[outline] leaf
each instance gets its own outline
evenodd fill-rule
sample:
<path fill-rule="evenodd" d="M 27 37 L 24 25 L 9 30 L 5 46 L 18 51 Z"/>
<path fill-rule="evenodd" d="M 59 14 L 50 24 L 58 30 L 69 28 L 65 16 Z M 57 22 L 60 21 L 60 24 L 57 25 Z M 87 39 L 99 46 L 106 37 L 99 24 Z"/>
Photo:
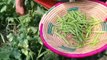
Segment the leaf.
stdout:
<path fill-rule="evenodd" d="M 44 10 L 39 7 L 41 6 L 37 6 L 37 8 L 36 13 L 44 15 L 43 14 L 46 12 Z"/>
<path fill-rule="evenodd" d="M 47 53 L 47 51 L 45 51 L 41 53 L 37 58 L 37 60 L 41 57 Z"/>
<path fill-rule="evenodd" d="M 10 4 L 12 0 L 8 0 L 7 3 L 8 4 Z"/>
<path fill-rule="evenodd" d="M 1 12 L 2 12 L 6 11 L 7 7 L 6 5 L 2 7 L 0 11 Z"/>
<path fill-rule="evenodd" d="M 8 46 L 5 46 L 4 44 L 4 46 L 0 48 L 0 60 L 9 60 L 10 59 L 9 56 L 11 55 L 12 47 Z"/>
<path fill-rule="evenodd" d="M 8 52 L 4 51 L 6 52 L 0 52 L 0 60 L 4 59 L 2 60 L 8 60 L 10 55 L 11 54 L 7 51 Z"/>
<path fill-rule="evenodd" d="M 10 17 L 12 18 L 6 18 L 8 19 L 8 23 L 13 22 L 14 22 L 14 18 Z"/>
<path fill-rule="evenodd" d="M 0 33 L 0 36 L 3 42 L 4 44 L 5 42 L 5 41 L 4 37 L 2 33 Z"/>
<path fill-rule="evenodd" d="M 31 58 L 33 60 L 33 55 L 35 54 L 31 51 L 30 50 L 29 55 Z"/>
<path fill-rule="evenodd" d="M 4 3 L 2 2 L 0 2 L 1 7 Z"/>
<path fill-rule="evenodd" d="M 28 54 L 28 50 L 26 49 L 21 49 L 22 53 L 27 56 Z"/>
<path fill-rule="evenodd" d="M 19 49 L 14 48 L 12 52 L 11 52 L 13 57 L 16 59 L 21 60 L 21 53 L 17 50 Z"/>
<path fill-rule="evenodd" d="M 27 29 L 29 33 L 30 32 L 33 31 L 31 32 L 35 33 L 37 32 L 37 28 L 33 27 L 30 27 Z"/>
<path fill-rule="evenodd" d="M 39 38 L 41 37 L 38 37 L 38 41 L 42 46 L 43 44 L 43 43 L 41 39 Z"/>
<path fill-rule="evenodd" d="M 23 49 L 21 50 L 24 55 L 26 56 L 26 60 L 30 60 L 30 58 L 33 60 L 33 55 L 34 53 L 30 50 L 29 52 L 28 49 Z"/>
<path fill-rule="evenodd" d="M 14 37 L 12 33 L 11 32 L 8 36 L 7 34 L 7 37 L 10 42 L 14 40 Z"/>
<path fill-rule="evenodd" d="M 34 2 L 32 0 L 31 2 L 31 6 L 33 9 L 34 5 Z"/>
<path fill-rule="evenodd" d="M 25 39 L 24 41 L 20 41 L 18 45 L 18 46 L 23 48 L 26 49 L 27 49 L 29 45 L 28 44 L 28 40 Z"/>

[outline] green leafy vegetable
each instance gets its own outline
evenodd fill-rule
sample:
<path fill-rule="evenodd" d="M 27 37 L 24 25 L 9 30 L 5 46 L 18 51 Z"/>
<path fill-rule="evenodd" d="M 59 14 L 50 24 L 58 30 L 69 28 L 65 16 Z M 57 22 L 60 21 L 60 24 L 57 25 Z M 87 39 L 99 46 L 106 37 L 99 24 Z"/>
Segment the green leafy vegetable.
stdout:
<path fill-rule="evenodd" d="M 69 12 L 68 10 L 68 12 L 65 16 L 61 17 L 58 16 L 58 20 L 57 20 L 56 24 L 58 24 L 58 25 L 54 27 L 54 30 L 56 31 L 54 31 L 56 35 L 57 35 L 64 40 L 64 41 L 67 45 L 71 46 L 73 45 L 69 42 L 70 41 L 66 39 L 67 34 L 69 34 L 69 33 L 73 35 L 72 40 L 75 40 L 76 44 L 76 46 L 83 47 L 84 46 L 86 41 L 89 40 L 90 35 L 92 32 L 92 28 L 93 30 L 94 26 L 101 23 L 102 22 L 96 19 L 91 17 L 89 18 L 87 18 L 85 14 L 81 13 L 82 12 L 75 10 L 71 10 L 71 8 Z M 94 39 L 93 39 L 95 43 L 97 42 L 95 42 L 98 37 Z M 76 7 L 72 9 L 77 9 L 77 7 Z"/>

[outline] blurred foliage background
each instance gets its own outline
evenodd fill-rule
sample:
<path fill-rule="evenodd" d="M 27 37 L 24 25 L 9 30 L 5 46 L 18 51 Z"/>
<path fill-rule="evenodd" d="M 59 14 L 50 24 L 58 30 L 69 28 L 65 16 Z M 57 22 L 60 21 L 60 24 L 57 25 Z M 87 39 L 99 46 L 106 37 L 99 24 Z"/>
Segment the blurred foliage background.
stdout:
<path fill-rule="evenodd" d="M 44 48 L 43 44 L 40 39 L 39 34 L 38 28 L 39 22 L 42 16 L 47 10 L 43 8 L 43 7 L 32 0 L 25 0 L 26 14 L 27 15 L 21 16 L 17 15 L 15 11 L 15 0 L 0 0 L 0 60 L 107 60 L 106 56 L 107 54 L 107 52 L 105 51 L 94 56 L 83 58 L 82 59 L 68 58 L 61 56 L 58 55 L 52 52 L 45 47 Z"/>

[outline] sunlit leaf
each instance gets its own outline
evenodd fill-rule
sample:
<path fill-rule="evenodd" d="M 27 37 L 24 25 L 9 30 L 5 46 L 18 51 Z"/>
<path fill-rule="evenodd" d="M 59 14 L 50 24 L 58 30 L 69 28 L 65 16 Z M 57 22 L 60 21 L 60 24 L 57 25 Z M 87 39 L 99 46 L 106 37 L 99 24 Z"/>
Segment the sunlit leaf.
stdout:
<path fill-rule="evenodd" d="M 14 36 L 11 32 L 9 35 L 7 35 L 8 40 L 11 42 L 13 39 L 14 41 Z"/>
<path fill-rule="evenodd" d="M 27 49 L 22 49 L 22 51 L 21 49 L 22 53 L 26 55 L 27 57 L 28 53 Z"/>
<path fill-rule="evenodd" d="M 0 11 L 1 12 L 2 12 L 6 11 L 7 7 L 6 4 L 5 7 L 4 5 Z"/>

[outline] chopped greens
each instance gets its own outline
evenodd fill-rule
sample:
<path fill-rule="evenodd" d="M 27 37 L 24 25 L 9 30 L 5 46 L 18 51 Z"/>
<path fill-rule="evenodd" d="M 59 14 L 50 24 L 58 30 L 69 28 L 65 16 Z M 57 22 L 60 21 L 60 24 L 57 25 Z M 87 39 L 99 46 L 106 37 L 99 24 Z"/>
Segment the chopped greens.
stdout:
<path fill-rule="evenodd" d="M 55 25 L 57 26 L 54 26 L 54 33 L 58 36 L 63 39 L 66 44 L 71 47 L 72 46 L 73 48 L 73 45 L 68 41 L 72 39 L 67 40 L 66 37 L 68 33 L 69 35 L 69 33 L 73 35 L 72 40 L 74 40 L 76 43 L 76 47 L 84 47 L 82 46 L 87 45 L 85 44 L 88 39 L 89 41 L 90 34 L 92 33 L 92 29 L 93 29 L 95 25 L 100 24 L 102 21 L 99 20 L 91 17 L 89 18 L 87 18 L 85 14 L 84 14 L 79 11 L 75 10 L 70 10 L 72 11 L 68 11 L 68 13 L 62 17 L 58 16 L 58 18 Z M 95 35 L 97 36 L 94 40 L 93 38 L 93 43 L 91 44 L 95 45 L 98 41 L 95 40 L 98 40 L 98 36 L 100 35 Z"/>

